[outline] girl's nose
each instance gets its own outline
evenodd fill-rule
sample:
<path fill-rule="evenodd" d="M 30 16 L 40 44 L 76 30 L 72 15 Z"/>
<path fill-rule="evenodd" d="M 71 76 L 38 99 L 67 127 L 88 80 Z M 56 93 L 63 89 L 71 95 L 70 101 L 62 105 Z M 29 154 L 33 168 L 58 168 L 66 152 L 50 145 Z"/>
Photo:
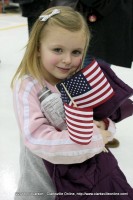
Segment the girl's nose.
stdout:
<path fill-rule="evenodd" d="M 70 54 L 66 54 L 68 55 L 65 55 L 62 61 L 64 64 L 68 64 L 67 65 L 71 63 L 72 59 Z"/>

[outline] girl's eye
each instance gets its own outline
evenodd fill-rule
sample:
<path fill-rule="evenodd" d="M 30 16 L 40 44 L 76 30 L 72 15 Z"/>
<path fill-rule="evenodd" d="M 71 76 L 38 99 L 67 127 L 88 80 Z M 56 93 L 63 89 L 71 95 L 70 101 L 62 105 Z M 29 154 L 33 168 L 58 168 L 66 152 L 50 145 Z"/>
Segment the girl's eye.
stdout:
<path fill-rule="evenodd" d="M 76 56 L 77 56 L 81 55 L 81 51 L 77 50 L 75 50 L 71 53 Z"/>
<path fill-rule="evenodd" d="M 53 51 L 57 53 L 62 53 L 64 51 L 60 48 L 55 48 Z"/>

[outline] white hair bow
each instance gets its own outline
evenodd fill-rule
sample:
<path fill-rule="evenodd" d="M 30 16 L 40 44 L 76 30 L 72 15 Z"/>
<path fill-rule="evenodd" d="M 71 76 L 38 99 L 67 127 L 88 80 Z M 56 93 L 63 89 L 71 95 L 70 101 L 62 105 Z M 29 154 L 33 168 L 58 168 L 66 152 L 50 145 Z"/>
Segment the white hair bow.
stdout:
<path fill-rule="evenodd" d="M 59 9 L 54 9 L 51 14 L 47 15 L 41 15 L 39 18 L 40 21 L 46 21 L 51 17 L 61 12 L 60 11 Z"/>

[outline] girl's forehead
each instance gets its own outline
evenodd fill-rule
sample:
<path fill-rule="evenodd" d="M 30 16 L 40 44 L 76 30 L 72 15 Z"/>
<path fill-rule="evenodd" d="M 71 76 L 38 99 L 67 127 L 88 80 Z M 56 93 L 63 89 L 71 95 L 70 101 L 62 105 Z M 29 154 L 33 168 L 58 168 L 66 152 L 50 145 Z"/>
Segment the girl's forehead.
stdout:
<path fill-rule="evenodd" d="M 44 35 L 43 40 L 46 41 L 52 42 L 53 41 L 62 43 L 64 40 L 64 42 L 67 41 L 67 42 L 72 41 L 70 42 L 74 41 L 73 42 L 75 41 L 76 43 L 80 42 L 78 43 L 84 43 L 86 39 L 85 33 L 81 30 L 75 31 L 71 31 L 61 27 L 55 26 L 50 28 L 49 28 L 45 30 L 44 31 Z"/>

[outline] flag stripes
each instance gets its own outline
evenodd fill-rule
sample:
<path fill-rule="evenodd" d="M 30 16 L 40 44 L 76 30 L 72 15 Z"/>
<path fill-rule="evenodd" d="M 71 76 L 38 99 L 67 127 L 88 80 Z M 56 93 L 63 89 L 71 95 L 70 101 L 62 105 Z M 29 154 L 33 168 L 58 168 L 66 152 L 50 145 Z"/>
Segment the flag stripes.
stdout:
<path fill-rule="evenodd" d="M 66 121 L 69 134 L 70 137 L 73 141 L 78 143 L 79 144 L 88 144 L 91 140 L 92 135 L 93 131 L 93 112 L 91 108 L 85 109 L 75 107 L 64 104 L 65 113 L 66 117 Z"/>

